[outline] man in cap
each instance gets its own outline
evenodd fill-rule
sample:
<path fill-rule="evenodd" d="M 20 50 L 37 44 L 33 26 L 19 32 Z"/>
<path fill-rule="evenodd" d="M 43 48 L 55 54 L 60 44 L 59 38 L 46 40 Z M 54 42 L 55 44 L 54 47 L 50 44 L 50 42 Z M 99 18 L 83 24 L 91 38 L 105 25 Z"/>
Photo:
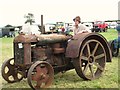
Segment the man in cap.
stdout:
<path fill-rule="evenodd" d="M 75 35 L 79 33 L 84 33 L 89 32 L 90 34 L 91 30 L 88 30 L 86 26 L 82 24 L 81 25 L 81 20 L 79 16 L 77 16 L 72 20 L 76 23 L 75 24 L 73 28 L 73 34 Z"/>

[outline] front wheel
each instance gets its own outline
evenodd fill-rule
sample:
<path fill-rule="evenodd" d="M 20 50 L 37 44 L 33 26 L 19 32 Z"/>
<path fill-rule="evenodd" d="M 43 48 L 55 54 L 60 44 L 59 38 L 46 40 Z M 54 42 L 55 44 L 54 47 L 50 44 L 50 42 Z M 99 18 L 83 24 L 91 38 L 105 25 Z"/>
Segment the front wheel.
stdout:
<path fill-rule="evenodd" d="M 47 87 L 51 85 L 54 78 L 54 71 L 51 65 L 48 63 L 44 61 L 38 61 L 34 63 L 30 68 L 28 72 L 28 76 L 27 77 L 28 83 L 32 89 L 36 89 L 34 90 Z"/>
<path fill-rule="evenodd" d="M 17 82 L 22 80 L 23 79 L 23 75 L 22 71 L 20 71 L 16 65 L 14 63 L 14 58 L 10 58 L 12 59 L 7 60 L 2 64 L 1 73 L 3 78 L 9 83 Z"/>
<path fill-rule="evenodd" d="M 77 73 L 80 77 L 86 80 L 92 80 L 100 77 L 102 73 L 104 70 L 106 62 L 106 54 L 104 46 L 97 40 L 92 39 L 90 40 L 85 40 L 87 41 L 83 42 L 82 47 L 80 51 L 80 53 L 79 58 L 78 58 L 74 60 L 73 61 L 74 66 Z"/>

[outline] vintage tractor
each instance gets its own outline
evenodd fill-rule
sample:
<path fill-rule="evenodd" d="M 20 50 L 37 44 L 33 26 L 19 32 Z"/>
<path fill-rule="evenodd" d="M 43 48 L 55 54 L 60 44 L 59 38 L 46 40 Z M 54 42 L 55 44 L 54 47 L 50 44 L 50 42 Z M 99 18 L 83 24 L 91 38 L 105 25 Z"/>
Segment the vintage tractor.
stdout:
<path fill-rule="evenodd" d="M 120 42 L 120 25 L 118 23 L 118 27 L 117 25 L 116 29 L 118 32 L 118 38 L 113 40 L 109 41 L 110 48 L 112 53 L 112 56 L 117 57 L 119 54 Z"/>
<path fill-rule="evenodd" d="M 31 88 L 36 89 L 48 87 L 50 85 L 51 85 L 54 78 L 54 74 L 61 72 L 67 71 L 71 69 L 75 69 L 78 75 L 82 78 L 86 80 L 92 80 L 100 77 L 105 68 L 106 61 L 107 62 L 111 62 L 112 57 L 108 43 L 105 38 L 101 35 L 96 33 L 81 33 L 83 34 L 78 34 L 74 36 L 71 38 L 68 36 L 61 34 L 51 34 L 31 35 L 32 34 L 28 35 L 21 34 L 14 38 L 14 43 L 13 41 L 14 49 L 14 58 L 11 58 L 3 63 L 2 68 L 2 72 L 1 73 L 3 78 L 9 83 L 17 82 L 22 80 L 23 78 L 27 78 L 28 84 L 29 84 Z"/>

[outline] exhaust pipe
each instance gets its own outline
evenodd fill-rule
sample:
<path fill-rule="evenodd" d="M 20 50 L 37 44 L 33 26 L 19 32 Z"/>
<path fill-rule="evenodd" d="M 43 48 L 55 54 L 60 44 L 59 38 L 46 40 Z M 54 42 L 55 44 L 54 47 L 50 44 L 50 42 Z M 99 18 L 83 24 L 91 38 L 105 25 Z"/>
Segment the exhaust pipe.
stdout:
<path fill-rule="evenodd" d="M 45 32 L 45 30 L 43 24 L 43 15 L 41 15 L 41 33 L 44 34 Z"/>

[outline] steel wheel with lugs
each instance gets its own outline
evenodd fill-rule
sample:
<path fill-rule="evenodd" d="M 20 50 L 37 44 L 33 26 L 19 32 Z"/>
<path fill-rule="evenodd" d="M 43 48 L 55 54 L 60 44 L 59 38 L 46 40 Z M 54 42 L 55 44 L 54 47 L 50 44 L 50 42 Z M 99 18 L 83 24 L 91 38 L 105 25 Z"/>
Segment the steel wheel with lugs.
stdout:
<path fill-rule="evenodd" d="M 29 84 L 31 88 L 36 89 L 45 88 L 51 85 L 54 78 L 54 71 L 51 65 L 48 63 L 44 61 L 38 61 L 34 63 L 30 68 L 28 72 L 28 77 L 27 75 L 28 83 Z"/>
<path fill-rule="evenodd" d="M 15 66 L 14 62 L 14 58 L 10 58 L 12 59 L 7 60 L 2 64 L 1 73 L 3 78 L 9 83 L 17 82 L 23 79 L 23 73 L 22 72 L 18 70 L 18 66 Z"/>
<path fill-rule="evenodd" d="M 104 71 L 106 60 L 106 53 L 103 45 L 97 40 L 92 39 L 90 40 L 86 40 L 82 45 L 80 52 L 79 58 L 74 60 L 73 59 L 74 63 L 75 69 L 78 75 L 82 78 L 88 80 L 92 80 L 100 77 L 103 71 Z"/>

